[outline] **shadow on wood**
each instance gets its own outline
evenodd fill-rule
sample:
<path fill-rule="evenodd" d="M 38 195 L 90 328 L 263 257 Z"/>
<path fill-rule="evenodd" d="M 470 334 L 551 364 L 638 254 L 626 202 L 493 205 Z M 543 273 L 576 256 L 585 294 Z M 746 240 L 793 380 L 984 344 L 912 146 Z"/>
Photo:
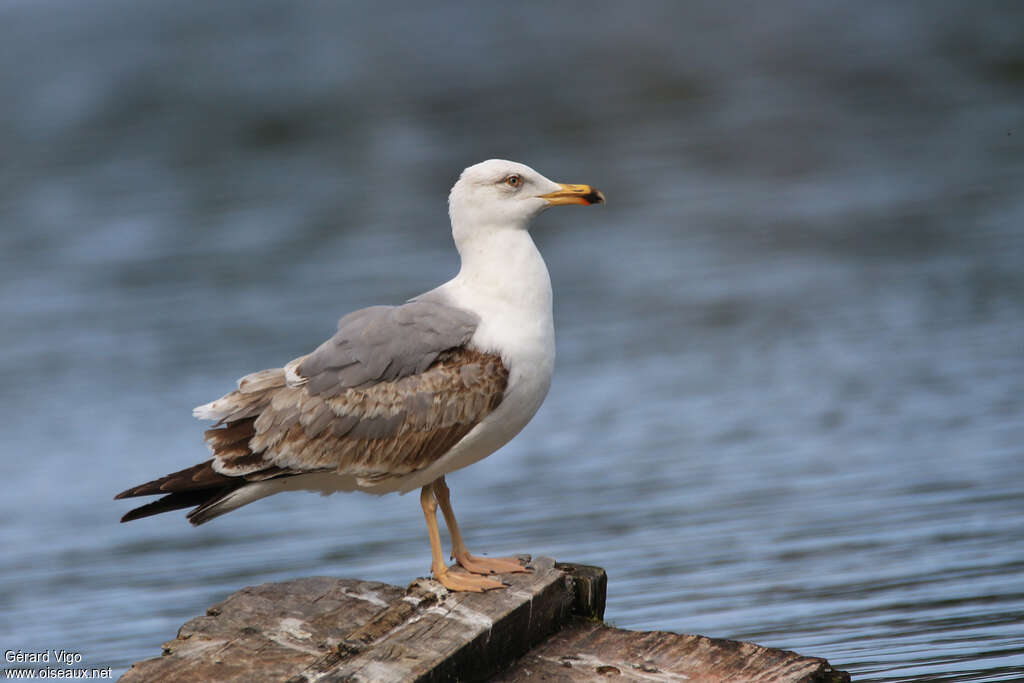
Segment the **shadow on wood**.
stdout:
<path fill-rule="evenodd" d="M 245 588 L 182 626 L 175 640 L 164 644 L 164 656 L 136 663 L 120 680 L 130 683 L 203 680 L 230 681 L 272 680 L 302 683 L 348 681 L 583 681 L 611 675 L 625 681 L 701 681 L 830 682 L 849 681 L 849 675 L 832 669 L 824 660 L 747 643 L 662 632 L 630 632 L 602 625 L 607 577 L 601 568 L 556 563 L 547 557 L 537 559 L 532 573 L 504 576 L 510 588 L 481 594 L 450 594 L 434 580 L 419 579 L 406 590 L 380 583 L 317 577 Z"/>

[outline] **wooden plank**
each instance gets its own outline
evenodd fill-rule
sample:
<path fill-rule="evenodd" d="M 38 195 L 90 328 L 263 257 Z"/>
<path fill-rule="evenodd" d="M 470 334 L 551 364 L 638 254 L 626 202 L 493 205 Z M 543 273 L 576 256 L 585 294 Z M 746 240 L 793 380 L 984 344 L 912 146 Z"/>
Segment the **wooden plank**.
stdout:
<path fill-rule="evenodd" d="M 121 679 L 126 682 L 215 680 L 219 681 L 288 680 L 298 683 L 335 680 L 364 681 L 446 680 L 453 676 L 482 678 L 500 669 L 562 626 L 576 610 L 603 611 L 604 593 L 595 594 L 604 570 L 573 565 L 556 566 L 549 557 L 532 562 L 533 573 L 504 575 L 508 588 L 483 594 L 451 594 L 430 578 L 417 580 L 405 591 L 385 584 L 330 578 L 305 579 L 245 588 L 184 625 L 175 640 L 164 644 L 164 657 L 136 663 Z M 586 590 L 576 596 L 574 572 Z"/>
<path fill-rule="evenodd" d="M 399 588 L 381 583 L 323 577 L 315 577 L 245 588 L 207 610 L 206 615 L 194 618 L 181 627 L 175 640 L 164 644 L 162 657 L 136 663 L 120 680 L 129 683 L 165 681 L 169 682 L 283 680 L 326 653 L 352 630 L 367 622 L 382 609 L 402 598 L 405 592 Z"/>
<path fill-rule="evenodd" d="M 328 670 L 320 672 L 303 671 L 304 680 L 310 683 L 334 681 L 364 681 L 368 682 L 411 681 L 483 680 L 526 652 L 554 632 L 571 617 L 576 600 L 572 578 L 555 567 L 555 562 L 549 558 L 540 558 L 531 564 L 535 570 L 529 574 L 513 574 L 502 577 L 510 587 L 499 591 L 452 594 L 442 590 L 401 623 L 374 641 L 372 645 L 340 661 Z"/>
<path fill-rule="evenodd" d="M 666 632 L 639 632 L 616 629 L 597 622 L 577 620 L 523 657 L 507 670 L 491 679 L 495 683 L 521 683 L 532 681 L 584 682 L 612 678 L 618 681 L 643 681 L 649 683 L 670 683 L 681 681 L 692 683 L 753 682 L 764 683 L 850 683 L 849 673 L 834 670 L 825 659 L 805 657 L 793 652 L 765 647 L 753 643 Z"/>

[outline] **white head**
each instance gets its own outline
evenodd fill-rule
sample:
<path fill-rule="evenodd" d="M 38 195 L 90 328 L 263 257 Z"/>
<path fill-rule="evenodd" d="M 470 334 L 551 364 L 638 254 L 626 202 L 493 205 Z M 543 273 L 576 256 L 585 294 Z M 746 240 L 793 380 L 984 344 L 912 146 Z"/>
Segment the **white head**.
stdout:
<path fill-rule="evenodd" d="M 605 201 L 601 192 L 587 185 L 572 185 L 553 182 L 526 165 L 506 160 L 492 159 L 466 168 L 452 189 L 449 198 L 449 209 L 455 241 L 459 244 L 480 233 L 506 229 L 526 230 L 531 219 L 549 207 L 564 204 L 588 205 Z"/>

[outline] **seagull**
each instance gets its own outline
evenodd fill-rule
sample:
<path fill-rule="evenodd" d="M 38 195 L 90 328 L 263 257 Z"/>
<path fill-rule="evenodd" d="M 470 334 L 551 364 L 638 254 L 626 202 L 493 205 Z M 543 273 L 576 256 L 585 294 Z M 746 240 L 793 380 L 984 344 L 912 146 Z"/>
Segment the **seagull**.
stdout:
<path fill-rule="evenodd" d="M 126 490 L 115 499 L 162 494 L 161 498 L 127 512 L 122 522 L 193 506 L 186 518 L 195 526 L 264 497 L 284 491 L 406 493 L 418 488 L 431 546 L 433 576 L 450 591 L 481 591 L 505 587 L 491 575 L 527 571 L 516 558 L 482 558 L 469 553 L 454 516 L 445 475 L 485 458 L 513 438 L 533 417 L 548 393 L 554 368 L 555 348 L 550 275 L 528 231 L 531 219 L 552 206 L 602 204 L 604 194 L 588 185 L 555 183 L 524 164 L 493 158 L 465 169 L 451 190 L 448 202 L 452 233 L 462 265 L 455 278 L 400 305 L 368 307 L 341 317 L 336 333 L 316 349 L 278 368 L 262 370 L 239 379 L 237 389 L 192 411 L 195 417 L 216 422 L 204 434 L 212 459 Z M 443 555 L 436 513 L 439 506 L 448 527 L 455 565 L 448 567 Z"/>

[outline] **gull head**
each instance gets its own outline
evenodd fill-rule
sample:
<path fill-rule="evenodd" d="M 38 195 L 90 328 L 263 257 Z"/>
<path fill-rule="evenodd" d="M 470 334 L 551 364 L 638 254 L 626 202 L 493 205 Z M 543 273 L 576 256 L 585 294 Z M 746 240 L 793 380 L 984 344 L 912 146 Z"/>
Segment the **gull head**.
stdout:
<path fill-rule="evenodd" d="M 527 230 L 531 219 L 551 206 L 570 204 L 589 205 L 604 202 L 604 196 L 600 191 L 587 185 L 558 183 L 550 180 L 526 165 L 508 160 L 492 159 L 466 168 L 452 189 L 449 198 L 449 211 L 456 243 L 461 237 L 484 230 L 518 229 Z"/>

